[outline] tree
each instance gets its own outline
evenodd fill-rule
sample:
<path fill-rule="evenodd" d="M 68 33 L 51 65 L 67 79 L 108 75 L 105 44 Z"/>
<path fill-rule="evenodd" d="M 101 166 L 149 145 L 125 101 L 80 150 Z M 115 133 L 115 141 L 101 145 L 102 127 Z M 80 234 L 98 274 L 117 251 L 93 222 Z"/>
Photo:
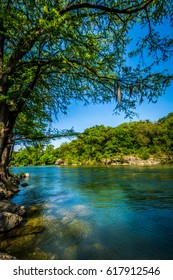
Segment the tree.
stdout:
<path fill-rule="evenodd" d="M 137 24 L 143 26 L 147 24 L 148 31 L 140 42 L 140 47 L 135 50 L 132 55 L 147 47 L 150 53 L 156 52 L 163 54 L 163 59 L 167 58 L 172 50 L 172 38 L 159 37 L 159 33 L 154 30 L 154 26 L 162 24 L 165 17 L 171 19 L 172 4 L 170 0 L 166 1 L 162 0 L 120 1 L 83 1 L 63 0 L 57 1 L 41 0 L 2 0 L 1 4 L 0 23 L 0 179 L 9 188 L 8 179 L 10 175 L 8 171 L 9 154 L 13 140 L 13 136 L 16 123 L 24 110 L 28 107 L 31 115 L 35 112 L 43 112 L 51 118 L 61 111 L 65 112 L 71 100 L 76 99 L 81 100 L 86 103 L 91 102 L 109 102 L 116 99 L 118 109 L 128 115 L 138 102 L 146 98 L 153 102 L 163 93 L 171 78 L 168 74 L 152 72 L 151 65 L 142 70 L 139 65 L 134 69 L 126 64 L 127 51 L 126 47 L 130 41 L 128 32 Z"/>

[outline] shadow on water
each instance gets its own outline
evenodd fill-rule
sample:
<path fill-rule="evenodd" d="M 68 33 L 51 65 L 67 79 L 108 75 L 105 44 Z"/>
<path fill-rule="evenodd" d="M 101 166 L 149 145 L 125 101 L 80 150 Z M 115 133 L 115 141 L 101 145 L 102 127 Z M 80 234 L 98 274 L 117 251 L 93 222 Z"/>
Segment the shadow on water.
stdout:
<path fill-rule="evenodd" d="M 10 232 L 5 236 L 0 236 L 1 240 L 0 251 L 4 250 L 20 259 L 172 259 L 173 255 L 172 251 L 173 235 L 173 167 L 167 166 L 163 167 L 80 167 L 30 167 L 22 168 L 25 172 L 29 172 L 32 175 L 28 181 L 29 185 L 27 188 L 21 188 L 21 190 L 12 200 L 16 203 L 24 205 L 29 209 L 29 213 L 21 227 Z M 13 172 L 20 172 L 20 168 L 15 168 Z"/>

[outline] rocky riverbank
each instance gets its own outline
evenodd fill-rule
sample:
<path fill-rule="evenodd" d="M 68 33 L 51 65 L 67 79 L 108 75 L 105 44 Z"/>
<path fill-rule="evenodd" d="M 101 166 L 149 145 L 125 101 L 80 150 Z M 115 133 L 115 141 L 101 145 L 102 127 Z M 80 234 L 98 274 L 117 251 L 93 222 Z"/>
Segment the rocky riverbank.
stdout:
<path fill-rule="evenodd" d="M 15 185 L 14 186 L 12 191 L 8 191 L 5 187 L 5 186 L 1 181 L 0 184 L 0 233 L 4 233 L 8 232 L 14 228 L 20 226 L 23 220 L 24 214 L 25 216 L 26 211 L 24 206 L 19 206 L 16 204 L 11 202 L 10 199 L 13 195 L 19 191 L 19 188 L 20 180 L 16 178 L 12 178 L 11 180 L 11 184 Z M 14 259 L 16 258 L 9 255 L 4 252 L 0 252 L 0 259 L 6 260 L 9 259 Z"/>
<path fill-rule="evenodd" d="M 114 165 L 137 166 L 147 166 L 158 165 L 162 163 L 162 160 L 157 158 L 142 159 L 138 157 L 132 156 L 128 156 L 124 157 L 116 158 L 110 160 L 104 161 L 104 164 L 114 166 Z"/>
<path fill-rule="evenodd" d="M 124 156 L 122 157 L 116 157 L 112 159 L 104 159 L 98 162 L 94 162 L 94 164 L 92 160 L 91 161 L 74 163 L 68 164 L 68 162 L 64 160 L 60 159 L 57 159 L 56 163 L 55 161 L 55 165 L 59 166 L 78 165 L 76 166 L 89 165 L 97 165 L 120 166 L 150 166 L 164 164 L 168 163 L 173 163 L 173 157 L 165 157 L 157 158 L 151 157 L 147 159 L 142 159 L 136 156 Z"/>

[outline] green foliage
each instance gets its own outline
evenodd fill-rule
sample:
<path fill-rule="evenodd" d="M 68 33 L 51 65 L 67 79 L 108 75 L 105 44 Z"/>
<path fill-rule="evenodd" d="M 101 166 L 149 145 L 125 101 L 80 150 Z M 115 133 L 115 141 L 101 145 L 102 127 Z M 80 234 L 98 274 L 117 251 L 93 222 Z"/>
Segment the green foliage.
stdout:
<path fill-rule="evenodd" d="M 128 115 L 136 105 L 146 99 L 154 103 L 169 84 L 170 79 L 169 75 L 152 70 L 152 66 L 143 67 L 138 65 L 133 68 L 127 64 L 128 44 L 133 41 L 130 31 L 136 26 L 146 26 L 139 40 L 136 50 L 130 53 L 131 56 L 137 54 L 142 51 L 154 56 L 153 64 L 156 60 L 155 52 L 159 53 L 161 58 L 168 59 L 172 49 L 172 42 L 171 33 L 168 38 L 158 33 L 157 28 L 165 23 L 166 18 L 171 31 L 172 7 L 171 1 L 158 0 L 128 1 L 50 1 L 46 0 L 24 1 L 10 1 L 4 0 L 1 4 L 0 25 L 1 29 L 0 38 L 1 45 L 0 64 L 2 76 L 0 74 L 0 83 L 3 87 L 0 97 L 0 102 L 5 101 L 11 111 L 20 112 L 24 105 L 30 108 L 30 112 L 45 112 L 49 117 L 60 112 L 66 112 L 68 106 L 73 99 L 81 100 L 85 103 L 108 102 L 116 99 L 117 103 L 116 109 L 123 111 Z"/>
<path fill-rule="evenodd" d="M 74 140 L 69 143 L 63 143 L 59 148 L 55 149 L 52 145 L 48 145 L 46 148 L 40 145 L 36 145 L 35 147 L 30 147 L 14 153 L 12 164 L 17 165 L 54 164 L 58 158 L 67 163 L 68 164 L 102 164 L 118 157 L 120 162 L 124 163 L 124 157 L 128 155 L 133 155 L 145 160 L 152 156 L 155 157 L 173 156 L 173 117 L 171 113 L 166 117 L 165 117 L 163 122 L 159 121 L 155 123 L 148 121 L 144 121 L 124 123 L 115 128 L 111 127 L 106 127 L 102 125 L 88 128 Z"/>
<path fill-rule="evenodd" d="M 54 146 L 50 144 L 46 147 L 42 144 L 36 144 L 35 146 L 31 146 L 20 150 L 16 152 L 16 151 L 13 152 L 13 156 L 11 161 L 11 165 L 17 165 L 15 166 L 23 165 L 21 166 L 36 165 L 50 165 L 54 164 L 58 156 L 58 152 L 55 148 L 54 150 Z"/>

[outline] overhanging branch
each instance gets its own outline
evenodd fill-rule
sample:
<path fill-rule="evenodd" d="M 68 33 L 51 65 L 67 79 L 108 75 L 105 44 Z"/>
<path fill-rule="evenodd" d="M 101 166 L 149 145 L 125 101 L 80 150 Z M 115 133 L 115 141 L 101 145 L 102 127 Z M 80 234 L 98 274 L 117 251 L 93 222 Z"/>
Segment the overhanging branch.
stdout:
<path fill-rule="evenodd" d="M 86 3 L 82 3 L 71 5 L 68 4 L 66 7 L 59 12 L 61 16 L 62 15 L 63 15 L 70 11 L 82 9 L 87 8 L 91 9 L 95 9 L 103 11 L 109 13 L 117 15 L 121 14 L 125 14 L 127 15 L 136 13 L 146 8 L 150 3 L 154 1 L 155 0 L 150 0 L 146 1 L 143 1 L 140 5 L 136 7 L 136 5 L 125 9 L 110 8 L 106 6 L 97 4 Z"/>
<path fill-rule="evenodd" d="M 12 141 L 17 142 L 15 141 L 29 140 L 36 141 L 41 140 L 61 138 L 68 137 L 70 138 L 71 137 L 77 136 L 81 133 L 77 132 L 74 132 L 72 128 L 71 130 L 67 130 L 61 131 L 61 132 L 57 134 L 45 135 L 38 136 L 30 135 L 22 135 L 18 137 L 14 137 L 13 136 Z"/>

